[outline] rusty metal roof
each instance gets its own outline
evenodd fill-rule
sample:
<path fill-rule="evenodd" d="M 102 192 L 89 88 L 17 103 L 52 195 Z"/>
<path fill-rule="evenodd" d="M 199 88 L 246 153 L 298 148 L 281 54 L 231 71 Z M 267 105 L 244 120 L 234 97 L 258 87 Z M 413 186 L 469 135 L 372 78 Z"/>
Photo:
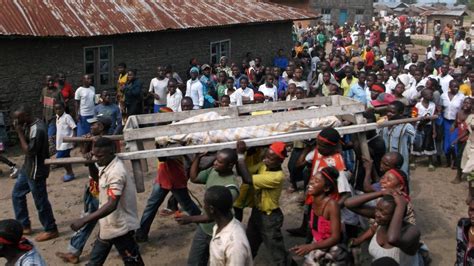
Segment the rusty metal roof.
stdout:
<path fill-rule="evenodd" d="M 50 36 L 83 37 L 157 31 L 212 27 L 231 25 L 283 21 L 313 19 L 319 17 L 316 13 L 300 9 L 265 2 L 258 0 L 152 0 L 101 0 L 97 1 L 85 0 L 76 1 L 70 0 L 1 0 L 0 17 L 0 35 L 33 36 Z"/>

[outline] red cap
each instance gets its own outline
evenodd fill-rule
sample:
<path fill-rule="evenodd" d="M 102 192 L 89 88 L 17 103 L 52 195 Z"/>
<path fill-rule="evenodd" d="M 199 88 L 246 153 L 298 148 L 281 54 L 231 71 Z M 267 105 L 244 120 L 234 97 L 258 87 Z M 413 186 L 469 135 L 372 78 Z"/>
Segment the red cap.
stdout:
<path fill-rule="evenodd" d="M 286 144 L 283 142 L 273 142 L 275 143 L 271 144 L 269 148 L 279 157 L 282 159 L 284 159 L 286 156 Z"/>

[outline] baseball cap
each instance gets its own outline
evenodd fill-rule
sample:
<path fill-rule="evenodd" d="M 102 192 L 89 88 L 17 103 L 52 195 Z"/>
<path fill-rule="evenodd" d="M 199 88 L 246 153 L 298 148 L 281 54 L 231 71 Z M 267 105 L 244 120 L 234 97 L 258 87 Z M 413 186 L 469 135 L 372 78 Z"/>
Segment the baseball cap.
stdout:
<path fill-rule="evenodd" d="M 91 124 L 98 122 L 102 123 L 104 126 L 105 127 L 110 127 L 112 123 L 111 119 L 105 116 L 99 114 L 99 115 L 89 119 L 87 119 L 87 122 Z"/>
<path fill-rule="evenodd" d="M 376 100 L 372 100 L 371 103 L 374 107 L 384 106 L 388 105 L 392 102 L 396 100 L 395 96 L 391 94 L 387 93 L 380 93 Z"/>
<path fill-rule="evenodd" d="M 209 64 L 204 64 L 201 66 L 201 70 L 205 70 L 207 68 L 211 68 Z"/>

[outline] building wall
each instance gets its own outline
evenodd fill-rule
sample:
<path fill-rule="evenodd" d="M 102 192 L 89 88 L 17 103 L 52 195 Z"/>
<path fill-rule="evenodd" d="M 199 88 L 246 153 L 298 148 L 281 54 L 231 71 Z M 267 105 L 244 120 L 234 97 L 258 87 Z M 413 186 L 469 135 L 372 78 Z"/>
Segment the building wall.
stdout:
<path fill-rule="evenodd" d="M 374 14 L 373 9 L 373 0 L 310 0 L 310 6 L 320 13 L 324 16 L 323 9 L 331 9 L 331 22 L 339 23 L 340 14 L 343 9 L 347 10 L 347 18 L 346 22 L 356 22 L 356 11 L 359 10 L 364 11 L 361 15 L 362 20 L 361 22 L 370 23 Z"/>
<path fill-rule="evenodd" d="M 436 16 L 432 15 L 434 16 L 429 16 L 427 17 L 426 30 L 426 34 L 434 34 L 434 22 L 439 20 L 441 22 L 441 26 L 442 30 L 447 24 L 453 24 L 453 21 L 456 20 L 461 20 L 461 24 L 462 26 L 463 17 L 453 16 Z M 444 38 L 444 34 L 441 35 L 442 39 Z"/>
<path fill-rule="evenodd" d="M 157 65 L 172 64 L 182 78 L 186 78 L 186 72 L 191 58 L 196 57 L 201 64 L 209 62 L 210 58 L 210 42 L 231 39 L 231 61 L 240 64 L 247 52 L 252 52 L 253 56 L 261 56 L 265 65 L 270 64 L 278 49 L 282 48 L 289 53 L 292 46 L 291 37 L 292 22 L 284 23 L 271 23 L 256 25 L 245 25 L 208 29 L 167 32 L 132 34 L 106 37 L 84 38 L 0 38 L 0 45 L 0 81 L 0 94 L 2 99 L 6 99 L 8 103 L 0 109 L 10 109 L 21 103 L 31 103 L 35 110 L 40 110 L 39 97 L 45 74 L 65 71 L 68 80 L 76 88 L 81 84 L 80 80 L 84 72 L 84 47 L 99 45 L 113 45 L 113 65 L 123 62 L 130 68 L 138 68 L 138 76 L 143 82 L 145 87 L 148 87 L 150 80 L 154 77 Z M 97 89 L 100 90 L 112 87 L 105 86 Z"/>

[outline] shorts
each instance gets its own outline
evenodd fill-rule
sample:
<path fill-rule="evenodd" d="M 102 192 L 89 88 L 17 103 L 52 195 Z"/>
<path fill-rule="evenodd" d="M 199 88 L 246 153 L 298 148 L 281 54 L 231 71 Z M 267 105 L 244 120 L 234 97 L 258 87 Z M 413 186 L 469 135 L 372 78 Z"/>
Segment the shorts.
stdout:
<path fill-rule="evenodd" d="M 68 150 L 57 150 L 56 157 L 57 158 L 68 158 L 70 157 L 70 153 L 71 149 L 66 149 Z"/>

